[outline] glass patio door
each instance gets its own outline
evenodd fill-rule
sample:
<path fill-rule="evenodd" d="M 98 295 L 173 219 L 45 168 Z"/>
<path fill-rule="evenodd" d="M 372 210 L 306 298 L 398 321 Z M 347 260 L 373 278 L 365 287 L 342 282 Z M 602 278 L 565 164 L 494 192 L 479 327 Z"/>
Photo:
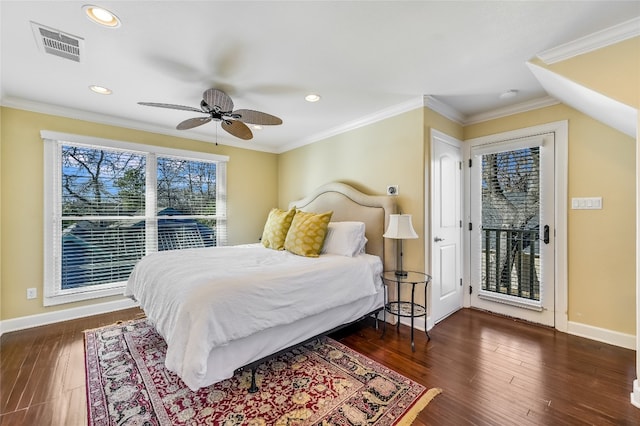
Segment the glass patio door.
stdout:
<path fill-rule="evenodd" d="M 471 147 L 471 279 L 472 283 L 471 306 L 550 326 L 554 326 L 554 211 L 554 134 L 548 134 Z"/>

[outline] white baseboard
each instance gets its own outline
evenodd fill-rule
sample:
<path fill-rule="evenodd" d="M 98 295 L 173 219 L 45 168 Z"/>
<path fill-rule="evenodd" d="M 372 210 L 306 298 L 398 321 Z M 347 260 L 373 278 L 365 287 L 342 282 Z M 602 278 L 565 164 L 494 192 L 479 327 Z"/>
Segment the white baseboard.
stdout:
<path fill-rule="evenodd" d="M 570 321 L 568 321 L 567 333 L 570 334 L 613 345 L 629 349 L 636 350 L 636 336 L 584 324 Z"/>
<path fill-rule="evenodd" d="M 415 317 L 414 320 L 414 330 L 425 332 L 425 326 L 424 317 Z M 400 317 L 400 323 L 409 327 L 411 326 L 411 319 L 407 317 Z M 433 324 L 430 316 L 427 319 L 427 331 L 429 331 L 433 328 Z M 395 325 L 395 320 L 394 323 Z"/>
<path fill-rule="evenodd" d="M 139 306 L 140 305 L 129 298 L 120 300 L 95 304 L 51 312 L 9 319 L 0 322 L 0 336 L 5 333 L 45 325 L 84 317 L 116 311 Z"/>
<path fill-rule="evenodd" d="M 631 404 L 635 406 L 636 407 L 640 408 L 640 384 L 638 383 L 638 379 L 633 380 L 633 391 L 630 395 L 631 400 Z"/>
<path fill-rule="evenodd" d="M 140 306 L 129 298 L 115 301 L 96 304 L 39 314 L 0 321 L 0 336 L 5 333 L 55 323 Z M 597 341 L 629 349 L 636 350 L 636 336 L 575 322 L 568 321 L 567 333 Z M 416 318 L 413 323 L 416 330 L 424 331 L 424 319 Z M 410 326 L 410 318 L 401 318 L 401 324 Z M 638 404 L 640 404 L 640 391 L 634 389 Z M 387 321 L 395 324 L 394 315 L 388 315 Z M 428 322 L 428 329 L 433 326 Z"/>
<path fill-rule="evenodd" d="M 636 336 L 584 324 L 570 321 L 567 328 L 566 333 L 617 346 L 632 350 L 636 350 Z M 414 318 L 414 329 L 424 331 L 424 318 Z M 401 317 L 400 323 L 410 327 L 410 318 Z M 430 330 L 433 326 L 431 318 L 427 318 L 427 329 Z M 395 318 L 392 314 L 387 317 L 388 321 L 390 317 Z M 391 322 L 395 325 L 395 319 Z M 638 395 L 639 400 L 640 402 L 640 395 Z"/>

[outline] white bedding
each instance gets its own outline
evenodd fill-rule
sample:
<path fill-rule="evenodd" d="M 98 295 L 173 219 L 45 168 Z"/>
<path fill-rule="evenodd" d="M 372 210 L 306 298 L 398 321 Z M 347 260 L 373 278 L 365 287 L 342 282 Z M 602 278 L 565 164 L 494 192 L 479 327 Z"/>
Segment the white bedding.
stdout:
<path fill-rule="evenodd" d="M 202 381 L 200 387 L 204 387 L 231 377 L 237 369 L 255 361 L 260 360 L 268 354 L 272 354 L 342 325 L 347 324 L 360 319 L 366 315 L 382 308 L 384 301 L 384 288 L 381 287 L 376 295 L 363 298 L 347 305 L 342 305 L 312 316 L 304 318 L 293 323 L 271 328 L 231 342 L 223 346 L 213 348 L 209 355 L 207 375 Z"/>
<path fill-rule="evenodd" d="M 208 357 L 212 350 L 267 329 L 293 323 L 304 318 L 375 295 L 380 287 L 381 262 L 378 257 L 364 254 L 354 257 L 323 255 L 318 258 L 308 258 L 294 255 L 288 252 L 268 249 L 259 244 L 254 245 L 172 251 L 155 253 L 143 258 L 133 270 L 124 294 L 138 300 L 150 320 L 168 343 L 166 366 L 169 370 L 176 372 L 192 390 L 208 384 L 207 377 L 212 377 Z"/>

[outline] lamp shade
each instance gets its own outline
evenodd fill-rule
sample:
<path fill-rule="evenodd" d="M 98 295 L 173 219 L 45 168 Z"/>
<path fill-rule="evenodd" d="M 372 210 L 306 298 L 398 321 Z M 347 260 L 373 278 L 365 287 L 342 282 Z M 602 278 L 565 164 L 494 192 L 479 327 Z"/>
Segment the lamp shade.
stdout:
<path fill-rule="evenodd" d="M 389 217 L 390 221 L 386 231 L 382 236 L 386 238 L 399 239 L 414 239 L 419 238 L 413 227 L 410 214 L 391 214 Z"/>

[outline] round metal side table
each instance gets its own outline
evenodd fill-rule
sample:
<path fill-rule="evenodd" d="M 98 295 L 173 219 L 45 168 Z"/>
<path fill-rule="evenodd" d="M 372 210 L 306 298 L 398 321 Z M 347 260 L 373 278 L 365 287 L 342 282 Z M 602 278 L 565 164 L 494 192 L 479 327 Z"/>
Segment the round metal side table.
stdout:
<path fill-rule="evenodd" d="M 424 272 L 408 271 L 385 271 L 382 276 L 384 283 L 389 287 L 395 284 L 396 288 L 396 301 L 388 301 L 388 291 L 385 291 L 383 317 L 383 329 L 382 338 L 386 330 L 386 314 L 387 312 L 396 316 L 397 320 L 396 326 L 399 331 L 400 317 L 410 318 L 411 324 L 411 345 L 412 351 L 415 351 L 414 336 L 414 320 L 415 318 L 424 316 L 424 330 L 428 340 L 430 339 L 427 328 L 427 310 L 426 306 L 427 300 L 427 289 L 432 277 Z M 424 285 L 424 305 L 415 302 L 415 291 L 417 285 Z M 411 285 L 411 302 L 402 301 L 401 294 L 401 287 Z"/>

